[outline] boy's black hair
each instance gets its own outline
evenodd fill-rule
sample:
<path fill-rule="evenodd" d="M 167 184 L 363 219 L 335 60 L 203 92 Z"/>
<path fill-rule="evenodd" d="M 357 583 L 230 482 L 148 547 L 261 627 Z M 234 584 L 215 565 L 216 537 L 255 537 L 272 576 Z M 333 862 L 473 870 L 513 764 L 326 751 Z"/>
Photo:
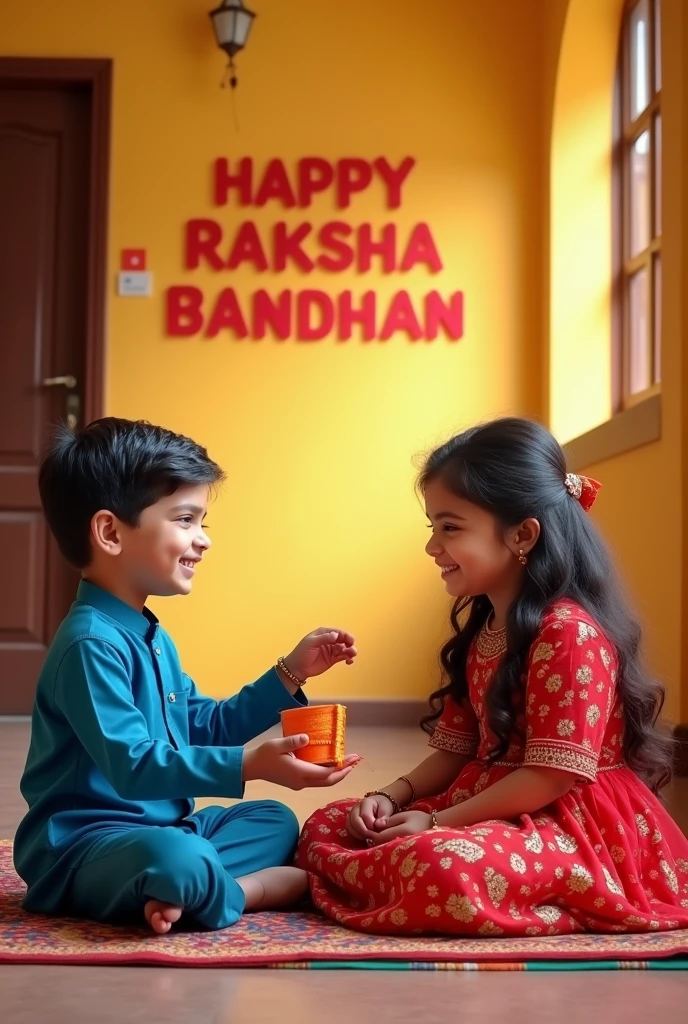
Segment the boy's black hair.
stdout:
<path fill-rule="evenodd" d="M 106 416 L 77 431 L 61 426 L 57 431 L 41 463 L 38 476 L 39 490 L 45 517 L 63 555 L 75 568 L 84 569 L 91 561 L 90 523 L 95 513 L 105 508 L 129 526 L 136 526 L 143 510 L 183 486 L 220 483 L 224 477 L 222 470 L 208 455 L 206 449 L 191 439 L 150 423 Z"/>

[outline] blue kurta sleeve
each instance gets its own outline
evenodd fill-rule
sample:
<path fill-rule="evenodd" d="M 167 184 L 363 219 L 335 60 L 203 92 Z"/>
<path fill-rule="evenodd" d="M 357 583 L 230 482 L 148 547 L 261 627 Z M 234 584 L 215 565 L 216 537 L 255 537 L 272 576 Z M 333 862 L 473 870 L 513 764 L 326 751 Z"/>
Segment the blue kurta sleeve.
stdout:
<path fill-rule="evenodd" d="M 216 701 L 199 693 L 194 683 L 187 677 L 190 686 L 188 702 L 189 712 L 189 735 L 191 744 L 241 746 L 278 723 L 280 711 L 307 705 L 306 699 L 301 690 L 293 697 L 284 686 L 276 670 L 273 668 L 252 684 L 244 686 L 240 692 L 228 699 Z"/>
<path fill-rule="evenodd" d="M 191 798 L 200 795 L 234 798 L 243 796 L 243 746 L 206 746 L 192 745 L 177 749 L 168 739 L 152 739 L 144 714 L 135 705 L 131 685 L 132 669 L 126 662 L 126 655 L 109 641 L 95 637 L 87 637 L 74 642 L 66 651 L 55 677 L 55 702 L 89 755 L 120 797 L 131 800 L 157 800 Z"/>

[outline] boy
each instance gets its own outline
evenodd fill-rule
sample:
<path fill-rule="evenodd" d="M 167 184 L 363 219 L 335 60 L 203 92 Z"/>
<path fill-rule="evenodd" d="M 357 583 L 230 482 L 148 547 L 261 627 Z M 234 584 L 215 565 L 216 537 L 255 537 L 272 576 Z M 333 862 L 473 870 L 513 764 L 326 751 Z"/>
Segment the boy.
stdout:
<path fill-rule="evenodd" d="M 196 569 L 211 544 L 203 525 L 210 490 L 224 478 L 221 470 L 193 440 L 143 422 L 106 417 L 75 433 L 63 428 L 40 466 L 39 485 L 45 516 L 63 554 L 83 574 L 75 603 L 55 635 L 38 682 L 29 754 L 20 789 L 30 808 L 17 831 L 14 848 L 15 868 L 29 886 L 24 905 L 28 911 L 84 917 L 115 923 L 146 921 L 156 933 L 166 933 L 182 915 L 204 928 L 223 928 L 236 922 L 244 910 L 269 909 L 296 903 L 307 891 L 306 873 L 289 866 L 298 836 L 297 819 L 289 809 L 273 800 L 194 810 L 194 796 L 243 797 L 245 782 L 260 778 L 292 788 L 333 785 L 346 777 L 358 759 L 351 755 L 340 772 L 301 762 L 291 752 L 307 743 L 307 737 L 270 740 L 249 751 L 243 745 L 278 721 L 280 710 L 305 704 L 301 683 L 342 661 L 351 664 L 356 654 L 352 635 L 336 630 L 319 629 L 304 639 L 287 658 L 233 698 L 219 702 L 203 697 L 181 669 L 175 646 L 145 605 L 149 595 L 189 594 Z"/>

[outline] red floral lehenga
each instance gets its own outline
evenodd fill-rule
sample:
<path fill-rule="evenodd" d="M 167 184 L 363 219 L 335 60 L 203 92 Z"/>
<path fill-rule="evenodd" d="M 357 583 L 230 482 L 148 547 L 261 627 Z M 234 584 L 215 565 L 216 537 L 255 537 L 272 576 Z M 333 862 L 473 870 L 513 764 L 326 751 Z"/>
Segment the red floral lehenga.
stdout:
<path fill-rule="evenodd" d="M 616 693 L 616 654 L 596 624 L 581 607 L 562 601 L 548 612 L 531 651 L 523 704 L 515 736 L 503 760 L 489 765 L 486 755 L 493 745 L 485 722 L 484 697 L 503 652 L 494 645 L 494 635 L 485 630 L 474 643 L 468 661 L 469 698 L 459 707 L 449 698 L 430 744 L 472 758 L 446 793 L 415 803 L 415 809 L 442 811 L 473 796 L 522 766 L 543 766 L 573 773 L 577 781 L 567 794 L 533 816 L 524 815 L 517 821 L 486 821 L 472 827 L 432 830 L 367 849 L 349 837 L 345 829 L 346 815 L 355 801 L 337 802 L 317 811 L 304 825 L 296 862 L 310 873 L 312 898 L 319 909 L 345 926 L 364 931 L 397 935 L 425 933 L 494 936 L 558 935 L 579 932 L 638 932 L 688 927 L 688 842 L 657 798 L 622 761 L 623 709 Z"/>

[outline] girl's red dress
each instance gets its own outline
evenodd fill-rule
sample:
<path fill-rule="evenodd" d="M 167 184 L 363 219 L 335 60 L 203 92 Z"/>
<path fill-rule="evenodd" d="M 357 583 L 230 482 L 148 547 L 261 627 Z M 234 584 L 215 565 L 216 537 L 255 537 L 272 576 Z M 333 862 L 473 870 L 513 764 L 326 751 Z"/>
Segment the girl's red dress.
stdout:
<path fill-rule="evenodd" d="M 490 765 L 486 760 L 493 743 L 486 724 L 484 696 L 504 652 L 495 649 L 495 635 L 484 630 L 474 643 L 466 663 L 470 697 L 459 706 L 448 699 L 430 746 L 468 756 L 471 760 L 444 794 L 415 803 L 414 809 L 442 811 L 471 797 L 523 766 L 543 766 L 571 773 L 577 780 L 568 794 L 532 816 L 525 814 L 516 821 L 486 821 L 468 828 L 441 828 L 369 848 L 349 838 L 344 825 L 353 800 L 335 803 L 317 811 L 304 825 L 296 862 L 310 872 L 312 896 L 318 908 L 343 925 L 364 931 L 401 935 L 429 932 L 460 935 L 505 936 L 559 935 L 577 932 L 637 932 L 688 928 L 688 842 L 660 802 L 624 763 L 622 748 L 624 713 L 616 690 L 617 656 L 599 627 L 580 606 L 561 601 L 548 612 L 530 652 L 525 691 L 515 734 L 503 759 Z"/>

